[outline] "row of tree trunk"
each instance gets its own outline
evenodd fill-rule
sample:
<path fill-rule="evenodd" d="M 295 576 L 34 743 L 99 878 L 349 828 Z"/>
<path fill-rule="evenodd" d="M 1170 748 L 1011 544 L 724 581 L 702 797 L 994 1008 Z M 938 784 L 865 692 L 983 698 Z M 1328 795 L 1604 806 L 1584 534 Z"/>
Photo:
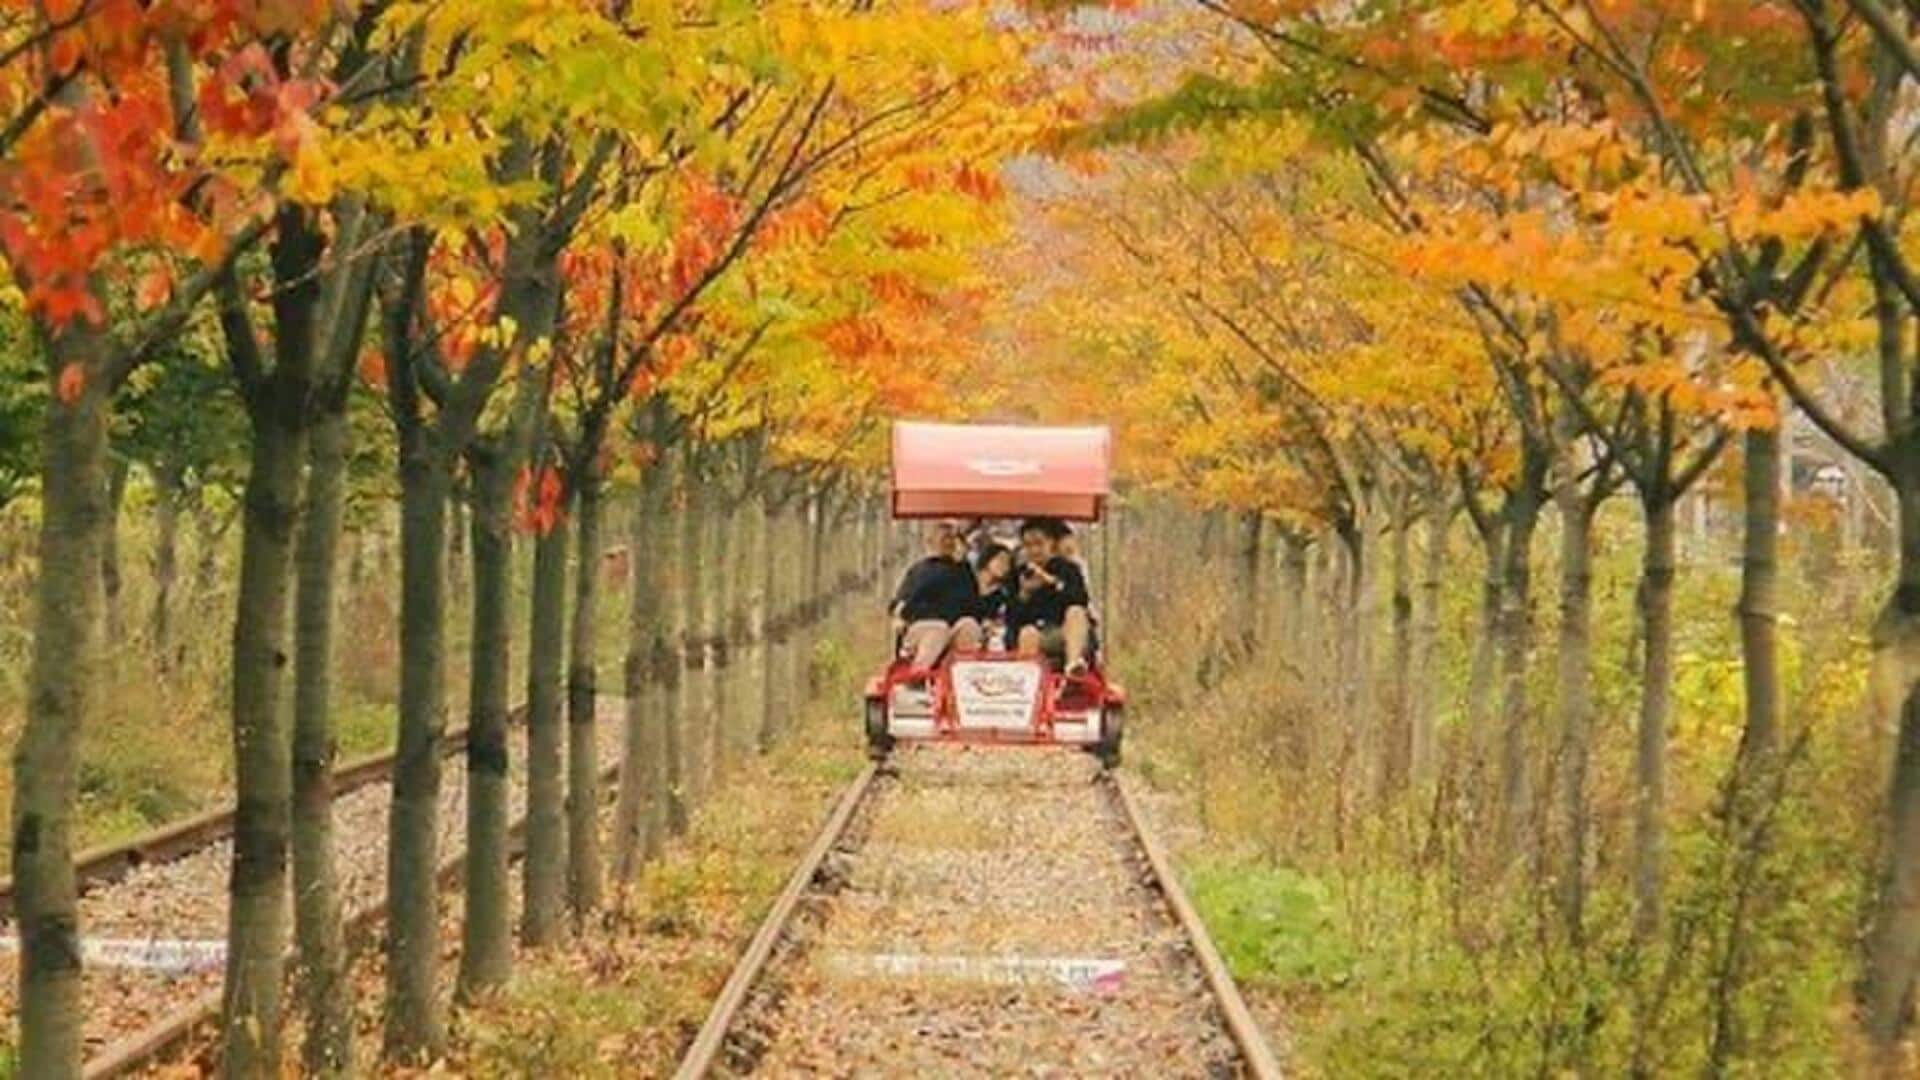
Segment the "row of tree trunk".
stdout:
<path fill-rule="evenodd" d="M 1331 745 L 1307 745 L 1334 776 L 1343 802 L 1367 795 L 1382 806 L 1407 795 L 1420 806 L 1439 782 L 1469 793 L 1461 805 L 1491 867 L 1531 867 L 1540 880 L 1554 882 L 1566 935 L 1582 938 L 1591 859 L 1588 777 L 1592 742 L 1594 529 L 1602 505 L 1628 480 L 1639 488 L 1643 533 L 1635 628 L 1640 704 L 1635 739 L 1634 925 L 1641 940 L 1652 940 L 1662 925 L 1668 737 L 1671 728 L 1677 563 L 1676 506 L 1685 486 L 1666 472 L 1644 477 L 1556 454 L 1542 456 L 1533 478 L 1510 487 L 1500 505 L 1487 507 L 1449 478 L 1381 485 L 1352 522 L 1340 527 L 1306 529 L 1255 513 L 1213 511 L 1198 519 L 1168 508 L 1134 510 L 1168 534 L 1197 531 L 1201 553 L 1229 575 L 1219 656 L 1270 650 L 1296 670 L 1321 715 L 1339 716 Z M 1757 429 L 1743 436 L 1744 536 L 1740 622 L 1746 710 L 1738 774 L 1746 786 L 1758 785 L 1781 742 L 1777 626 L 1781 480 L 1778 432 Z M 1452 538 L 1464 508 L 1478 539 L 1481 587 L 1458 740 L 1443 740 L 1436 726 L 1448 703 L 1440 697 L 1438 660 L 1446 585 L 1460 570 Z M 1551 511 L 1558 528 L 1553 708 L 1532 699 L 1533 669 L 1538 658 L 1534 572 L 1542 517 Z M 1308 743 L 1330 735 L 1302 732 Z"/>

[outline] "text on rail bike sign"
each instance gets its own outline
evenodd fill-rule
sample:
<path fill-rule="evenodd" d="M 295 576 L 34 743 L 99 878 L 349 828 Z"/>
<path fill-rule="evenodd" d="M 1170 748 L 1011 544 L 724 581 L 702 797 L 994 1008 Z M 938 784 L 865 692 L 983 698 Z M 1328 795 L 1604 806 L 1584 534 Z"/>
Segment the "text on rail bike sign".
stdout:
<path fill-rule="evenodd" d="M 953 663 L 950 674 L 959 725 L 964 728 L 997 729 L 1021 729 L 1031 725 L 1041 684 L 1041 666 L 1036 663 L 996 661 L 991 662 L 959 660 Z"/>

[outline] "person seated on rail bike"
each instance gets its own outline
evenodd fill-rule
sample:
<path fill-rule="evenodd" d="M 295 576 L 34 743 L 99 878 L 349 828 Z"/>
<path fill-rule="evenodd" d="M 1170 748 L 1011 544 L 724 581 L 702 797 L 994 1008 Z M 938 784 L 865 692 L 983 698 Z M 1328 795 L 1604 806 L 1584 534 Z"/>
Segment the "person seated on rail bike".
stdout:
<path fill-rule="evenodd" d="M 997 631 L 1004 630 L 1007 609 L 1011 600 L 1016 559 L 1012 548 L 990 539 L 978 550 L 974 571 L 978 585 L 978 596 L 974 615 L 981 625 L 984 643 L 991 644 Z"/>
<path fill-rule="evenodd" d="M 1090 599 L 1085 576 L 1077 564 L 1059 553 L 1060 539 L 1069 532 L 1065 523 L 1053 518 L 1033 518 L 1022 523 L 1020 537 L 1025 558 L 1006 616 L 1006 633 L 1015 650 L 1023 656 L 1044 655 L 1072 676 L 1086 672 L 1094 643 L 1089 609 Z"/>
<path fill-rule="evenodd" d="M 982 638 L 980 623 L 975 613 L 979 603 L 979 584 L 964 557 L 957 525 L 949 521 L 935 521 L 925 527 L 926 556 L 907 570 L 890 604 L 899 655 L 910 657 L 917 669 L 932 669 L 951 646 L 964 651 L 979 650 Z"/>

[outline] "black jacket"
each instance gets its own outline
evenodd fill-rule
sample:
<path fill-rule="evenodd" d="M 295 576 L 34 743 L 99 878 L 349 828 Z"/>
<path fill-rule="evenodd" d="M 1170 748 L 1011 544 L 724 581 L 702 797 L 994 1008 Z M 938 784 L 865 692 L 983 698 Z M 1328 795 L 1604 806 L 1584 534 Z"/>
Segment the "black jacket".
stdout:
<path fill-rule="evenodd" d="M 974 573 L 964 561 L 930 555 L 908 569 L 895 593 L 893 605 L 903 619 L 909 623 L 934 619 L 949 622 L 974 614 L 980 597 Z"/>
<path fill-rule="evenodd" d="M 1077 563 L 1063 556 L 1053 556 L 1045 565 L 1046 571 L 1056 580 L 1056 584 L 1043 586 L 1024 599 L 1020 598 L 1017 584 L 1007 604 L 1006 621 L 1008 641 L 1016 641 L 1020 628 L 1030 625 L 1046 628 L 1060 626 L 1064 621 L 1066 611 L 1071 607 L 1089 607 L 1090 598 L 1085 578 Z"/>

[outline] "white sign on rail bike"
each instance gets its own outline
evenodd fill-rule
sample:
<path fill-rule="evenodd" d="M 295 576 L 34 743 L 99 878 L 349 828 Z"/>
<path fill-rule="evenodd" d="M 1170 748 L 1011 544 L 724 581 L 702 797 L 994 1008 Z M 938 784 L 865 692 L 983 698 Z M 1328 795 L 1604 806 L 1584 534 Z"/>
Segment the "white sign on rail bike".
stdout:
<path fill-rule="evenodd" d="M 1041 683 L 1042 669 L 1038 663 L 998 661 L 961 661 L 953 663 L 950 673 L 958 724 L 963 728 L 999 730 L 1023 730 L 1031 727 Z"/>

